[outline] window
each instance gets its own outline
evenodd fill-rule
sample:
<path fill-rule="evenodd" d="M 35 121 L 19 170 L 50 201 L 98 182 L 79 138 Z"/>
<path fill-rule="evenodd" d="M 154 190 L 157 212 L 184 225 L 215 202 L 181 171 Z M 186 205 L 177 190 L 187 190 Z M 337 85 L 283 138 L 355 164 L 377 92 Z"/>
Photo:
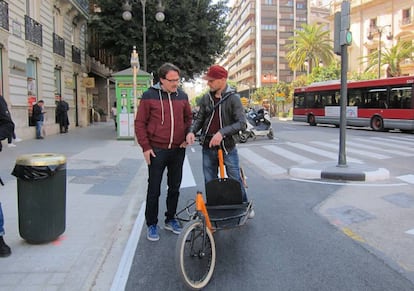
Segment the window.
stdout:
<path fill-rule="evenodd" d="M 57 96 L 58 94 L 60 97 L 62 92 L 61 87 L 61 68 L 57 67 L 54 70 L 54 76 L 55 92 L 55 96 Z"/>
<path fill-rule="evenodd" d="M 402 23 L 403 25 L 410 24 L 412 22 L 411 17 L 411 13 L 410 9 L 403 9 L 402 12 Z"/>

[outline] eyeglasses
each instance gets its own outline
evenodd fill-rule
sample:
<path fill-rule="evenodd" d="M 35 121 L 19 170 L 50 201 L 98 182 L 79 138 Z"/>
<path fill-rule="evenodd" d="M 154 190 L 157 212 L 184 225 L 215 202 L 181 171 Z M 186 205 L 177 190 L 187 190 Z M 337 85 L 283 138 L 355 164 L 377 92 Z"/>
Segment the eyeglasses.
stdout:
<path fill-rule="evenodd" d="M 180 82 L 180 79 L 164 79 L 167 80 L 168 82 L 175 83 Z"/>

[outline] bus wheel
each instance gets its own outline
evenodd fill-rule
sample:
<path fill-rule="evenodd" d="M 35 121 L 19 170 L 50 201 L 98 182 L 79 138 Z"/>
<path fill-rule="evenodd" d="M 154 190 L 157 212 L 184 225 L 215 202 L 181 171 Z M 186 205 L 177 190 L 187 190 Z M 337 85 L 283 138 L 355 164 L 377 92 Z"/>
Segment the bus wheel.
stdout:
<path fill-rule="evenodd" d="M 310 126 L 316 126 L 316 122 L 315 117 L 314 115 L 309 115 L 308 118 L 308 122 Z"/>
<path fill-rule="evenodd" d="M 378 116 L 373 116 L 371 120 L 371 128 L 375 131 L 383 131 L 384 129 L 383 119 L 382 118 Z"/>

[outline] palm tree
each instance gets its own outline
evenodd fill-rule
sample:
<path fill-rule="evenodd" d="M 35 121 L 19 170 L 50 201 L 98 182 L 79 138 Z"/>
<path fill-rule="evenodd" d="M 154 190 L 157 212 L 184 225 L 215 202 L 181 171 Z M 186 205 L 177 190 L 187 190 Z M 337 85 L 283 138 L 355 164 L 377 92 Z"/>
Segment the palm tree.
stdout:
<path fill-rule="evenodd" d="M 411 41 L 405 40 L 399 40 L 396 45 L 388 49 L 382 50 L 381 55 L 381 65 L 387 65 L 387 77 L 401 76 L 401 70 L 400 66 L 401 62 L 407 59 L 413 59 L 414 47 Z M 379 50 L 376 50 L 363 59 L 366 59 L 362 62 L 366 62 L 368 63 L 367 67 L 365 71 L 370 71 L 374 70 L 378 68 L 378 64 L 379 58 L 378 59 Z"/>
<path fill-rule="evenodd" d="M 329 31 L 325 30 L 323 26 L 319 24 L 307 25 L 309 24 L 303 24 L 300 29 L 295 30 L 294 36 L 290 37 L 291 42 L 286 46 L 290 50 L 286 57 L 288 61 L 290 68 L 295 71 L 298 70 L 303 70 L 305 67 L 305 62 L 307 62 L 309 73 L 312 72 L 312 68 L 319 65 L 321 63 L 328 65 L 333 61 L 334 57 L 333 53 L 332 42 L 329 38 Z"/>

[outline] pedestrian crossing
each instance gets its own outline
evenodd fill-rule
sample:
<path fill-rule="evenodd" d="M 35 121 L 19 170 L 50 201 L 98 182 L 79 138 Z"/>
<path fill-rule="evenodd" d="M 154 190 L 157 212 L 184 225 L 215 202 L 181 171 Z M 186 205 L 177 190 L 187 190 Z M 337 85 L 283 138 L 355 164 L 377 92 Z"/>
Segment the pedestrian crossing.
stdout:
<path fill-rule="evenodd" d="M 283 174 L 287 174 L 290 168 L 300 165 L 307 164 L 338 161 L 339 153 L 339 142 L 336 138 L 335 140 L 319 141 L 309 141 L 304 143 L 294 142 L 254 144 L 249 145 L 248 143 L 238 146 L 238 151 L 240 156 L 241 164 L 249 167 L 253 166 L 262 173 L 271 178 Z M 399 137 L 391 138 L 375 137 L 363 138 L 353 137 L 346 141 L 346 160 L 351 163 L 366 164 L 373 164 L 377 160 L 383 160 L 397 158 L 405 158 L 414 157 L 414 137 Z M 409 183 L 414 183 L 412 180 L 407 180 L 406 175 L 400 179 Z M 406 163 L 410 163 L 408 159 Z"/>
<path fill-rule="evenodd" d="M 261 143 L 247 143 L 238 145 L 238 151 L 242 168 L 247 168 L 256 170 L 265 176 L 271 178 L 279 177 L 288 173 L 290 168 L 302 165 L 329 162 L 337 162 L 339 157 L 339 143 L 338 139 L 332 139 L 323 141 L 319 140 L 303 142 L 283 142 L 275 140 Z M 365 138 L 355 137 L 348 138 L 346 142 L 346 160 L 350 163 L 375 165 L 375 161 L 379 160 L 384 161 L 388 159 L 403 158 L 403 163 L 414 164 L 414 137 L 408 136 L 406 137 L 369 137 Z M 183 175 L 184 184 L 190 187 L 195 184 L 191 169 L 186 158 L 184 166 L 184 172 L 190 172 Z M 414 184 L 414 170 L 410 173 L 404 173 L 405 175 L 400 176 L 400 180 L 410 184 Z"/>

